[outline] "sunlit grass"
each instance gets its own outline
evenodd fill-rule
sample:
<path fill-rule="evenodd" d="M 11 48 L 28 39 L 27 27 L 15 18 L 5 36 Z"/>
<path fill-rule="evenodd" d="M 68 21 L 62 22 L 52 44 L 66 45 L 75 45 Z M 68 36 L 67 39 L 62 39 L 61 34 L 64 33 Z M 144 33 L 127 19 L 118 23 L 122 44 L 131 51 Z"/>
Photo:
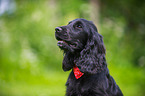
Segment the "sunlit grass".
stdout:
<path fill-rule="evenodd" d="M 109 67 L 108 65 L 110 72 L 110 73 L 114 78 L 117 84 L 118 84 L 124 95 L 125 96 L 143 96 L 143 93 L 141 91 L 143 86 L 145 86 L 145 77 L 143 76 L 144 74 L 144 69 L 142 68 L 136 68 L 132 66 L 128 67 L 121 67 L 117 65 L 113 64 L 109 64 Z M 124 65 L 123 63 L 122 66 Z"/>
<path fill-rule="evenodd" d="M 0 82 L 1 86 L 0 87 L 1 91 L 0 96 L 64 96 L 65 94 L 65 83 L 67 79 L 67 76 L 68 74 L 62 72 L 58 72 L 54 71 L 56 72 L 46 72 L 48 73 L 43 72 L 41 76 L 36 76 L 38 75 L 34 76 L 29 74 L 21 74 L 23 78 L 19 78 L 18 80 L 17 76 L 11 80 L 6 81 L 1 79 L 0 78 Z M 18 77 L 20 77 L 19 75 Z"/>

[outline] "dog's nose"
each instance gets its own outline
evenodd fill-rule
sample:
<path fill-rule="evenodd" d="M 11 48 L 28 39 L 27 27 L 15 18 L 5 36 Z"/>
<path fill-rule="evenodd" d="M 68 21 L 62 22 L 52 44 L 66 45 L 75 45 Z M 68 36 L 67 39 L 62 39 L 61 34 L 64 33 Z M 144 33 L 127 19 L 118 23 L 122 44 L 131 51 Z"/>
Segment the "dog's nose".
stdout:
<path fill-rule="evenodd" d="M 56 32 L 58 33 L 62 31 L 62 28 L 60 27 L 56 27 L 55 29 L 55 33 Z"/>

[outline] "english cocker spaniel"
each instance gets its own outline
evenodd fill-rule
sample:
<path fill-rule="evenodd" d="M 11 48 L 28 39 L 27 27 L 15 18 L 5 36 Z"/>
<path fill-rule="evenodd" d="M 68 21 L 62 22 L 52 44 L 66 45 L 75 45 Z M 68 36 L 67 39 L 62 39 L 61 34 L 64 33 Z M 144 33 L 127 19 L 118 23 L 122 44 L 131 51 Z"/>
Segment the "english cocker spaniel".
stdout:
<path fill-rule="evenodd" d="M 123 96 L 123 95 L 120 89 L 116 83 L 112 76 L 110 76 L 105 57 L 105 49 L 102 37 L 98 32 L 96 27 L 93 23 L 93 22 L 83 19 L 76 19 L 74 20 L 69 22 L 69 24 L 65 26 L 57 27 L 55 29 L 55 36 L 58 41 L 57 45 L 61 48 L 60 49 L 64 50 L 64 57 L 62 65 L 63 70 L 66 71 L 72 70 L 70 74 L 66 83 L 67 88 L 66 92 L 66 96 Z"/>

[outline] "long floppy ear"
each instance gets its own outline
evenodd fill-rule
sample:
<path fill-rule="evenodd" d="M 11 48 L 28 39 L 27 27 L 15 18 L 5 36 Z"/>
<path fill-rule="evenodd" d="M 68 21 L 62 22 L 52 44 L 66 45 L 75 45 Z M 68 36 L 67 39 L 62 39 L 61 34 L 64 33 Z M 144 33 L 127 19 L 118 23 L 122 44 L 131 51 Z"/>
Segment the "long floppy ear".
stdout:
<path fill-rule="evenodd" d="M 79 58 L 75 60 L 75 63 L 80 70 L 80 71 L 84 73 L 93 74 L 101 72 L 103 70 L 105 70 L 107 63 L 106 65 L 105 52 L 105 48 L 103 42 L 102 36 L 97 32 L 97 28 L 96 30 L 90 30 L 94 32 L 90 32 L 90 33 L 87 43 L 85 47 L 80 53 L 80 54 Z"/>
<path fill-rule="evenodd" d="M 62 67 L 64 71 L 68 71 L 73 68 L 74 64 L 73 62 L 74 60 L 74 56 L 68 52 L 67 53 L 66 52 L 63 60 Z"/>

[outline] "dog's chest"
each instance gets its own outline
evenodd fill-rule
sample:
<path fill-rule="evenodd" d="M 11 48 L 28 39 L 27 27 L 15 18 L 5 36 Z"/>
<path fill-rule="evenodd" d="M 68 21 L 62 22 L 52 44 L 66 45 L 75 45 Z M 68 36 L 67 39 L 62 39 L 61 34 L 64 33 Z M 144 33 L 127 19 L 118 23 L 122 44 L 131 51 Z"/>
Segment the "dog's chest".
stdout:
<path fill-rule="evenodd" d="M 86 78 L 82 77 L 78 79 L 75 78 L 73 73 L 71 73 L 66 84 L 67 88 L 67 92 L 69 92 L 69 94 L 73 94 L 69 96 L 73 96 L 73 95 L 77 94 L 76 96 L 79 96 L 78 94 L 83 94 L 87 94 L 89 90 L 90 91 L 91 90 L 93 86 L 96 86 L 92 84 L 94 83 L 92 82 Z M 83 95 L 80 95 L 81 96 Z"/>
<path fill-rule="evenodd" d="M 80 80 L 75 80 L 77 81 L 68 82 L 67 89 L 68 91 L 69 89 L 69 91 L 72 95 L 69 96 L 75 96 L 73 95 L 78 96 L 79 96 L 80 93 L 80 96 L 82 96 L 82 94 L 84 94 L 88 92 L 91 88 L 91 86 L 86 83 L 88 82 L 83 82 Z M 78 95 L 75 95 L 76 94 Z"/>

